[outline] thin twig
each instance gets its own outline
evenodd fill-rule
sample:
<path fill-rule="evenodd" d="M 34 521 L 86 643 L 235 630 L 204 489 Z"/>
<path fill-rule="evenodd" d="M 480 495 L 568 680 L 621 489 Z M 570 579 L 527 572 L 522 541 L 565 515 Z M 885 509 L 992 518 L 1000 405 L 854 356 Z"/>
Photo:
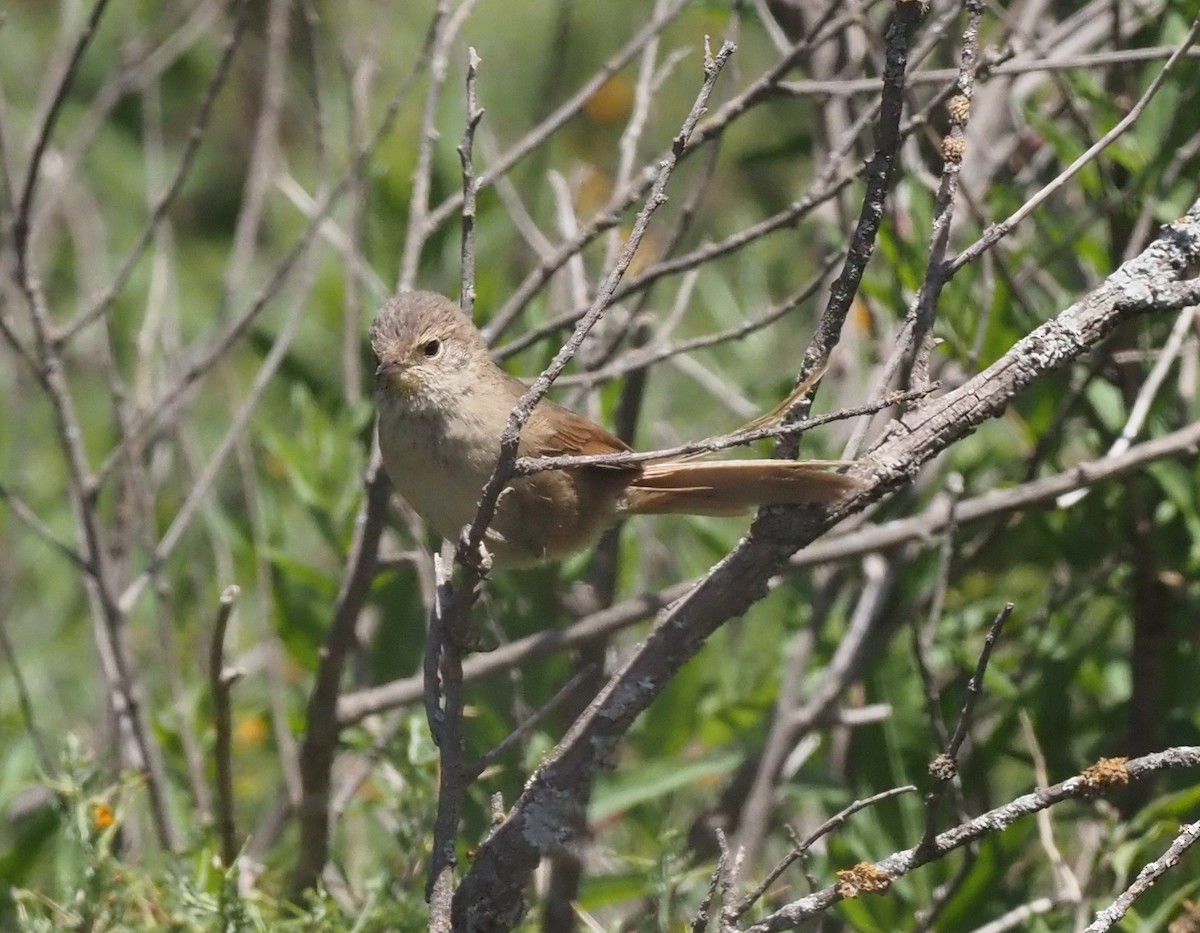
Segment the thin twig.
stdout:
<path fill-rule="evenodd" d="M 61 76 L 55 88 L 48 111 L 39 123 L 39 131 L 33 147 L 12 226 L 12 239 L 17 268 L 17 279 L 22 280 L 29 278 L 28 251 L 31 228 L 31 216 L 37 185 L 40 179 L 42 163 L 68 95 L 73 86 L 84 54 L 90 45 L 108 4 L 108 0 L 95 0 L 85 25 L 77 39 Z"/>
<path fill-rule="evenodd" d="M 210 687 L 214 705 L 214 754 L 216 777 L 216 819 L 223 867 L 228 868 L 234 865 L 238 851 L 234 813 L 232 754 L 232 718 L 230 697 L 232 685 L 241 677 L 241 672 L 235 669 L 226 669 L 224 661 L 224 644 L 227 626 L 240 591 L 239 586 L 231 585 L 222 592 L 210 646 L 209 669 Z"/>
<path fill-rule="evenodd" d="M 1082 933 L 1104 933 L 1121 921 L 1138 898 L 1152 887 L 1165 872 L 1179 864 L 1185 852 L 1200 840 L 1200 820 L 1184 826 L 1162 857 L 1144 866 L 1133 883 L 1108 907 L 1100 911 L 1094 921 Z"/>
<path fill-rule="evenodd" d="M 1042 58 L 991 65 L 975 75 L 980 80 L 1018 74 L 1100 68 L 1165 59 L 1176 53 L 1179 47 L 1173 45 L 1134 49 L 1121 49 L 1057 58 Z M 804 80 L 779 82 L 779 91 L 797 96 L 848 97 L 863 94 L 877 94 L 884 84 L 881 78 L 840 78 L 836 80 Z M 906 81 L 910 87 L 954 81 L 959 74 L 956 69 L 945 68 L 912 72 Z M 1187 57 L 1200 57 L 1200 50 L 1188 50 Z"/>
<path fill-rule="evenodd" d="M 1105 456 L 1112 457 L 1125 452 L 1131 445 L 1133 440 L 1141 431 L 1149 414 L 1152 405 L 1171 367 L 1182 350 L 1184 340 L 1197 316 L 1198 309 L 1194 306 L 1182 309 L 1152 369 L 1139 389 L 1129 414 L 1118 438 L 1113 442 Z M 1069 508 L 1079 503 L 1087 495 L 1087 490 L 1078 490 L 1060 497 L 1057 505 L 1061 508 Z"/>
<path fill-rule="evenodd" d="M 526 736 L 548 715 L 556 709 L 596 672 L 596 666 L 589 664 L 577 670 L 569 680 L 561 686 L 549 700 L 526 718 L 500 742 L 466 770 L 471 781 L 477 778 L 490 767 L 510 748 Z"/>
<path fill-rule="evenodd" d="M 1197 17 L 1175 52 L 1167 61 L 1129 113 L 1052 180 L 1031 197 L 1016 211 L 1002 222 L 989 226 L 978 240 L 960 253 L 946 267 L 946 275 L 951 275 L 999 242 L 1048 198 L 1085 167 L 1133 125 L 1163 85 L 1170 74 L 1200 33 L 1200 17 Z"/>
<path fill-rule="evenodd" d="M 1056 909 L 1060 904 L 1052 898 L 1040 897 L 1007 912 L 994 920 L 975 928 L 969 933 L 1007 933 L 1011 930 L 1018 929 L 1030 929 L 1030 920 Z"/>
<path fill-rule="evenodd" d="M 52 407 L 57 435 L 67 463 L 69 497 L 81 551 L 90 572 L 82 579 L 90 602 L 94 642 L 98 652 L 108 700 L 119 727 L 120 753 L 126 766 L 145 774 L 153 825 L 160 845 L 167 851 L 177 850 L 180 836 L 167 799 L 166 774 L 159 747 L 149 727 L 142 705 L 142 687 L 125 639 L 124 618 L 114 595 L 117 583 L 109 541 L 103 529 L 96 498 L 98 490 L 85 446 L 83 430 L 64 370 L 60 344 L 56 343 L 52 316 L 37 276 L 26 261 L 28 216 L 36 180 L 36 164 L 22 196 L 24 206 L 17 219 L 13 245 L 17 254 L 16 285 L 28 308 L 42 384 Z M 41 128 L 40 145 L 44 145 L 85 45 L 81 39 L 63 84 L 55 90 L 56 101 Z"/>
<path fill-rule="evenodd" d="M 929 662 L 929 653 L 940 626 L 945 598 L 949 586 L 957 532 L 957 505 L 963 494 L 962 477 L 956 473 L 948 478 L 946 485 L 946 523 L 941 533 L 937 568 L 928 616 L 923 627 L 917 615 L 911 619 L 912 650 L 916 671 L 924 693 L 926 712 L 931 732 L 941 749 L 945 749 L 949 739 L 940 713 L 939 692 Z"/>
<path fill-rule="evenodd" d="M 930 390 L 921 390 L 916 392 L 898 393 L 883 402 L 841 410 L 787 424 L 778 424 L 743 432 L 720 436 L 652 451 L 611 454 L 520 458 L 514 468 L 514 476 L 529 475 L 547 470 L 568 468 L 589 465 L 613 465 L 650 462 L 709 454 L 769 439 L 794 438 L 816 427 L 877 412 L 889 407 L 902 400 L 926 396 Z M 815 461 L 831 466 L 851 466 L 855 461 Z"/>
<path fill-rule="evenodd" d="M 934 346 L 931 334 L 941 292 L 949 276 L 945 261 L 954 215 L 960 168 L 966 149 L 967 129 L 974 90 L 974 78 L 979 62 L 979 39 L 985 8 L 984 0 L 966 0 L 967 25 L 964 31 L 956 93 L 947 108 L 950 118 L 949 128 L 942 140 L 942 173 L 935 201 L 929 253 L 925 277 L 908 314 L 913 326 L 907 332 L 908 346 L 897 350 L 905 354 L 905 363 L 900 385 L 923 387 L 930 383 L 930 356 Z"/>
<path fill-rule="evenodd" d="M 463 740 L 463 693 L 462 662 L 467 642 L 473 595 L 457 596 L 452 578 L 454 564 L 449 543 L 432 563 L 436 587 L 425 652 L 425 712 L 441 761 L 437 815 L 433 824 L 433 848 L 425 891 L 426 901 L 430 902 L 430 933 L 446 933 L 451 927 L 450 909 L 454 891 L 455 850 L 464 799 L 478 772 L 468 768 Z M 473 47 L 467 50 L 467 124 L 457 151 L 462 169 L 462 312 L 473 318 L 475 303 L 475 195 L 477 183 L 473 158 L 476 127 L 484 115 L 476 89 L 480 60 Z"/>
<path fill-rule="evenodd" d="M 261 104 L 256 118 L 240 203 L 222 283 L 221 307 L 240 289 L 246 274 L 254 262 L 268 193 L 279 157 L 279 130 L 285 97 L 285 81 L 289 50 L 289 25 L 293 10 L 292 0 L 270 0 L 266 17 L 266 54 L 261 74 Z M 319 160 L 322 141 L 318 132 L 317 140 Z M 237 19 L 242 19 L 243 5 L 239 10 Z"/>
<path fill-rule="evenodd" d="M 835 251 L 825 259 L 817 273 L 785 299 L 775 304 L 763 313 L 723 330 L 689 339 L 667 346 L 652 345 L 623 354 L 620 359 L 604 367 L 574 376 L 568 374 L 559 380 L 559 386 L 581 385 L 589 389 L 628 374 L 644 371 L 654 364 L 681 355 L 739 340 L 767 327 L 793 311 L 817 292 L 828 274 L 845 256 Z M 643 300 L 648 300 L 649 292 L 642 292 Z M 698 270 L 689 270 L 687 274 L 694 276 Z M 663 327 L 663 333 L 669 333 L 669 327 Z"/>
<path fill-rule="evenodd" d="M 537 148 L 577 114 L 596 91 L 635 56 L 645 44 L 658 35 L 688 4 L 691 0 L 673 0 L 671 5 L 662 15 L 652 19 L 603 65 L 576 92 L 505 152 L 496 158 L 491 166 L 479 176 L 477 190 L 485 190 L 499 177 L 505 175 L 528 154 Z M 462 206 L 462 192 L 450 196 L 425 216 L 425 224 L 430 231 L 439 229 Z"/>
<path fill-rule="evenodd" d="M 245 431 L 261 400 L 286 356 L 303 318 L 304 302 L 298 294 L 288 308 L 286 317 L 246 394 L 219 443 L 192 484 L 167 529 L 148 557 L 146 568 L 131 580 L 119 597 L 121 612 L 129 612 L 154 575 L 164 564 L 179 543 L 204 502 L 230 455 Z"/>
<path fill-rule="evenodd" d="M 300 763 L 302 794 L 299 810 L 300 842 L 294 884 L 301 891 L 315 884 L 327 861 L 330 829 L 328 808 L 332 766 L 340 731 L 337 711 L 341 677 L 346 658 L 355 643 L 355 623 L 370 591 L 375 572 L 379 541 L 384 529 L 391 486 L 376 449 L 366 471 L 364 498 L 355 523 L 355 535 L 342 574 L 343 583 L 321 654 L 315 681 L 307 708 L 307 729 L 301 746 Z"/>
<path fill-rule="evenodd" d="M 845 632 L 839 640 L 833 656 L 821 673 L 820 679 L 810 687 L 803 703 L 780 713 L 780 722 L 774 731 L 776 740 L 757 771 L 743 808 L 737 840 L 739 848 L 756 853 L 767 827 L 777 783 L 785 765 L 785 753 L 795 742 L 787 740 L 805 734 L 826 717 L 854 680 L 860 676 L 867 659 L 879 641 L 871 636 L 878 631 L 880 619 L 890 605 L 890 598 L 902 561 L 871 554 L 864 562 L 864 580 Z"/>
<path fill-rule="evenodd" d="M 691 933 L 707 933 L 710 917 L 710 912 L 717 892 L 727 868 L 729 854 L 723 831 L 718 827 L 717 831 L 720 844 L 720 854 L 716 865 L 710 877 L 709 885 L 696 912 L 690 928 Z"/>
<path fill-rule="evenodd" d="M 1025 817 L 1067 800 L 1094 797 L 1098 788 L 1081 776 L 1075 776 L 1058 784 L 1023 795 L 940 834 L 926 847 L 915 847 L 892 854 L 874 863 L 873 868 L 894 881 L 923 865 L 939 859 L 961 847 L 1003 830 Z M 839 885 L 833 884 L 783 907 L 746 929 L 745 933 L 773 933 L 794 928 L 809 918 L 819 916 L 844 897 Z M 1160 770 L 1200 768 L 1200 747 L 1182 746 L 1128 760 L 1125 767 L 1131 779 L 1137 779 Z M 1164 860 L 1174 852 L 1175 844 Z"/>
<path fill-rule="evenodd" d="M 474 47 L 469 47 L 466 80 L 466 95 L 467 121 L 462 140 L 457 150 L 460 158 L 464 196 L 462 212 L 461 281 L 460 306 L 468 318 L 473 318 L 475 297 L 475 237 L 477 181 L 473 161 L 473 149 L 475 132 L 485 112 L 478 104 L 477 85 L 477 75 L 480 59 Z"/>
<path fill-rule="evenodd" d="M 57 339 L 65 344 L 106 313 L 125 285 L 183 187 L 193 166 L 200 145 L 204 140 L 216 98 L 229 77 L 234 55 L 244 34 L 248 4 L 247 0 L 232 0 L 236 5 L 231 27 L 225 38 L 216 69 L 205 90 L 194 122 L 173 177 L 151 210 L 150 215 L 133 246 L 129 251 L 108 288 L 71 322 L 63 330 Z"/>
<path fill-rule="evenodd" d="M 1055 901 L 1078 906 L 1083 903 L 1082 888 L 1055 841 L 1051 814 L 1046 810 L 1037 815 L 1039 841 L 1054 872 L 1056 883 L 1056 894 Z M 1044 786 L 1050 784 L 1049 771 L 1045 756 L 1038 742 L 1031 717 L 1025 708 L 1018 711 L 1019 721 L 1033 765 L 1035 778 L 1038 784 Z"/>
<path fill-rule="evenodd" d="M 907 69 L 910 39 L 923 10 L 922 4 L 906 0 L 896 4 L 885 38 L 887 52 L 883 78 L 884 82 L 875 133 L 876 142 L 875 151 L 866 171 L 867 188 L 846 261 L 840 274 L 831 287 L 830 296 L 815 334 L 805 352 L 797 377 L 799 383 L 825 364 L 838 342 L 866 266 L 873 252 L 876 235 L 883 219 L 885 204 L 901 142 L 900 122 L 904 104 L 905 73 Z M 791 453 L 788 445 L 784 445 L 784 453 Z"/>
<path fill-rule="evenodd" d="M 452 927 L 452 905 L 454 890 L 454 874 L 457 863 L 456 846 L 462 807 L 471 777 L 466 764 L 463 724 L 464 690 L 462 661 L 463 643 L 470 616 L 471 598 L 460 598 L 452 580 L 454 561 L 453 544 L 446 542 L 440 555 L 435 558 L 437 597 L 430 629 L 441 631 L 436 683 L 426 683 L 427 691 L 438 690 L 444 698 L 438 710 L 440 717 L 437 736 L 441 760 L 440 778 L 430 861 L 425 893 L 430 915 L 429 933 L 449 933 Z"/>
<path fill-rule="evenodd" d="M 589 310 L 580 321 L 571 337 L 525 394 L 512 412 L 501 438 L 499 458 L 493 473 L 482 493 L 476 518 L 465 534 L 459 552 L 459 562 L 472 562 L 494 513 L 500 494 L 513 476 L 521 430 L 535 407 L 578 350 L 584 339 L 608 307 L 613 293 L 634 257 L 654 213 L 666 201 L 665 188 L 701 116 L 705 111 L 708 99 L 723 67 L 735 50 L 731 44 L 725 43 L 714 58 L 706 47 L 704 83 L 672 146 L 671 155 L 663 159 L 656 179 L 616 263 L 598 292 Z"/>
<path fill-rule="evenodd" d="M 66 542 L 60 539 L 57 535 L 29 506 L 23 499 L 3 484 L 0 484 L 0 499 L 6 503 L 14 516 L 18 519 L 41 540 L 81 571 L 90 572 L 89 564 L 78 551 Z"/>
<path fill-rule="evenodd" d="M 55 760 L 50 747 L 37 723 L 35 712 L 35 705 L 17 657 L 15 648 L 8 634 L 7 621 L 4 614 L 0 614 L 0 650 L 8 664 L 11 671 L 19 709 L 27 732 L 32 742 L 44 778 L 50 778 L 56 771 Z"/>
<path fill-rule="evenodd" d="M 938 804 L 959 773 L 958 753 L 965 738 L 975 706 L 982 691 L 983 679 L 993 650 L 1005 623 L 1013 611 L 1014 605 L 1010 602 L 1005 605 L 995 618 L 986 637 L 974 672 L 967 685 L 962 708 L 954 731 L 939 754 L 933 759 L 928 770 L 935 780 L 925 798 L 925 828 L 921 845 L 931 844 L 936 835 Z M 963 818 L 964 814 L 960 812 L 958 817 Z"/>
<path fill-rule="evenodd" d="M 428 78 L 420 128 L 416 162 L 413 171 L 406 233 L 397 282 L 397 291 L 408 291 L 413 288 L 423 247 L 429 235 L 439 225 L 428 222 L 429 193 L 432 183 L 434 149 L 438 136 L 436 124 L 439 105 L 449 67 L 448 54 L 449 48 L 477 0 L 464 0 L 451 14 L 449 0 L 438 0 L 431 25 L 427 68 Z"/>
<path fill-rule="evenodd" d="M 360 321 L 363 302 L 360 268 L 365 267 L 364 244 L 366 236 L 368 185 L 364 167 L 358 159 L 353 159 L 348 195 L 350 203 L 346 234 L 341 247 L 346 263 L 342 325 L 342 385 L 348 406 L 352 409 L 363 401 Z M 347 62 L 349 91 L 348 110 L 349 130 L 355 153 L 363 150 L 372 80 L 378 70 L 378 63 L 371 58 L 351 64 Z M 316 16 L 309 3 L 305 3 L 306 15 Z M 312 56 L 315 70 L 317 57 L 314 49 Z M 317 28 L 314 22 L 310 35 Z"/>
<path fill-rule="evenodd" d="M 732 913 L 734 919 L 741 917 L 754 906 L 777 880 L 794 862 L 803 857 L 814 844 L 833 830 L 845 823 L 850 816 L 877 803 L 905 794 L 915 792 L 919 789 L 914 785 L 904 785 L 857 800 L 853 802 L 825 821 L 801 841 L 796 844 L 783 859 L 779 861 L 755 888 L 734 905 Z"/>
<path fill-rule="evenodd" d="M 614 290 L 611 302 L 620 301 L 632 293 L 644 290 L 662 276 L 695 268 L 716 257 L 744 247 L 775 230 L 795 225 L 801 217 L 851 183 L 857 173 L 850 173 L 836 182 L 837 169 L 849 153 L 851 141 L 834 151 L 814 185 L 814 191 L 766 220 L 716 243 L 703 245 L 683 256 L 660 262 L 626 280 Z M 496 315 L 497 327 L 483 331 L 490 342 L 511 322 L 556 269 L 576 255 L 600 233 L 620 223 L 625 210 L 639 199 L 654 183 L 663 160 L 675 157 L 671 151 L 653 159 L 631 184 L 617 189 L 607 203 L 573 239 L 562 244 L 552 257 L 530 273 Z M 827 37 L 823 35 L 799 41 L 765 73 L 699 124 L 679 156 L 684 158 L 703 146 L 719 140 L 727 128 L 748 110 L 769 99 L 776 84 L 798 59 Z M 524 334 L 498 350 L 497 355 L 504 358 L 563 328 L 576 326 L 588 309 L 584 307 L 571 310 Z M 844 18 L 835 22 L 829 31 L 850 21 Z"/>
<path fill-rule="evenodd" d="M 967 685 L 962 708 L 953 734 L 946 749 L 947 756 L 956 760 L 967 731 L 974 708 L 982 692 L 982 684 L 991 655 L 1004 627 L 1014 608 L 1014 604 L 1010 602 L 1005 604 L 993 621 L 987 635 L 974 672 Z"/>
<path fill-rule="evenodd" d="M 448 933 L 452 926 L 451 915 L 457 838 L 466 789 L 479 774 L 467 765 L 462 721 L 464 706 L 463 660 L 474 594 L 466 593 L 460 598 L 453 585 L 453 555 L 449 542 L 434 560 L 436 596 L 428 628 L 425 667 L 426 715 L 440 755 L 440 778 L 430 861 L 426 887 L 431 933 Z M 473 316 L 475 293 L 475 229 L 477 180 L 473 162 L 474 135 L 483 115 L 477 96 L 477 73 L 480 60 L 474 48 L 469 46 L 465 85 L 467 117 L 463 137 L 458 149 L 462 174 L 462 274 L 461 307 L 469 318 Z"/>
<path fill-rule="evenodd" d="M 920 845 L 929 845 L 936 834 L 939 804 L 949 788 L 953 788 L 958 806 L 958 820 L 966 820 L 965 805 L 960 786 L 954 781 L 959 772 L 958 752 L 965 737 L 976 702 L 982 691 L 982 684 L 988 661 L 1004 623 L 1013 610 L 1013 604 L 1008 603 L 997 616 L 987 636 L 975 671 L 967 686 L 963 707 L 953 735 L 943 745 L 944 750 L 935 757 L 928 770 L 935 780 L 925 798 L 925 828 Z M 968 877 L 977 856 L 973 845 L 951 879 L 935 888 L 932 902 L 917 913 L 917 927 L 922 931 L 930 929 L 938 916 Z M 930 710 L 930 715 L 940 734 L 942 727 L 936 708 Z M 940 602 L 941 593 L 934 600 Z"/>
<path fill-rule="evenodd" d="M 1002 489 L 995 489 L 957 503 L 955 514 L 959 524 L 1010 513 L 1042 504 L 1052 504 L 1056 497 L 1075 489 L 1094 486 L 1129 474 L 1159 460 L 1175 457 L 1195 458 L 1200 442 L 1200 423 L 1193 424 L 1136 446 L 1117 458 L 1102 458 L 1077 464 L 1059 473 Z M 792 558 L 789 564 L 795 569 L 893 547 L 912 540 L 930 540 L 946 528 L 948 516 L 945 506 L 939 503 L 924 513 L 833 536 L 814 544 Z"/>

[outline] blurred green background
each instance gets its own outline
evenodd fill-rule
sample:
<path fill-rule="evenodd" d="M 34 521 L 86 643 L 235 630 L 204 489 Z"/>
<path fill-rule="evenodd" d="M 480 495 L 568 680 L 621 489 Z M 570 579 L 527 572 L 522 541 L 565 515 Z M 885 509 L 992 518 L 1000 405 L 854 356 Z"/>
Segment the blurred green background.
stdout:
<path fill-rule="evenodd" d="M 290 760 L 353 536 L 373 429 L 368 321 L 398 281 L 430 70 L 422 54 L 434 3 L 298 2 L 289 10 L 274 143 L 256 143 L 271 67 L 272 3 L 255 0 L 182 185 L 104 317 L 65 343 L 62 362 L 92 469 L 104 468 L 96 500 L 116 578 L 135 581 L 226 439 L 231 445 L 196 515 L 130 609 L 122 634 L 138 670 L 185 846 L 171 856 L 154 846 L 139 778 L 119 772 L 83 574 L 45 540 L 77 541 L 64 448 L 37 374 L 4 345 L 0 429 L 0 615 L 13 653 L 0 668 L 0 927 L 26 929 L 420 929 L 438 762 L 418 704 L 348 728 L 335 784 L 369 763 L 335 828 L 333 859 L 344 885 L 295 910 L 277 902 L 295 858 L 295 829 L 285 817 Z M 1007 515 L 958 530 L 947 570 L 934 540 L 889 552 L 885 597 L 853 684 L 792 750 L 763 843 L 741 874 L 751 884 L 791 847 L 783 823 L 804 833 L 853 800 L 906 782 L 927 786 L 926 764 L 939 751 L 912 651 L 918 628 L 939 695 L 931 712 L 952 725 L 989 623 L 1006 600 L 1018 606 L 993 661 L 945 825 L 1008 800 L 1038 783 L 1025 715 L 1054 782 L 1098 758 L 1200 742 L 1195 617 L 1200 531 L 1195 464 L 1170 461 L 1094 490 L 1076 508 Z M 711 827 L 735 814 L 762 755 L 789 665 L 804 660 L 810 690 L 835 653 L 865 584 L 853 563 L 792 575 L 710 642 L 635 727 L 594 796 L 578 905 L 607 929 L 682 929 L 701 900 L 715 860 Z M 66 327 L 109 289 L 184 157 L 233 21 L 225 3 L 113 3 L 68 88 L 37 190 L 31 258 L 55 326 Z M 949 283 L 939 307 L 937 376 L 953 385 L 1096 284 L 1197 196 L 1197 65 L 1184 60 L 1134 127 L 991 256 Z M 532 3 L 478 3 L 447 51 L 448 80 L 437 104 L 429 201 L 434 208 L 459 191 L 466 46 L 477 48 L 483 121 L 474 152 L 482 170 L 584 84 L 652 15 L 637 1 Z M 957 471 L 969 496 L 1097 457 L 1116 438 L 1173 322 L 1146 319 L 1073 370 L 1042 381 L 1003 417 L 961 442 L 875 520 L 922 511 Z M 704 151 L 684 161 L 633 271 L 743 230 L 797 201 L 824 169 L 831 145 L 822 97 L 771 95 L 729 126 L 712 165 Z M 633 390 L 626 378 L 557 396 L 611 425 L 642 394 L 634 440 L 646 449 L 726 432 L 786 396 L 823 304 L 823 290 L 766 330 L 654 366 Z M 478 319 L 486 322 L 539 260 L 511 215 L 514 199 L 553 243 L 561 237 L 557 175 L 584 223 L 619 184 L 620 142 L 636 101 L 637 59 L 608 80 L 566 124 L 478 199 Z M 855 181 L 815 213 L 689 274 L 668 277 L 621 307 L 653 331 L 680 305 L 671 339 L 698 338 L 756 317 L 815 276 L 848 238 L 862 191 Z M 863 403 L 926 269 L 940 114 L 909 139 L 877 247 L 817 410 Z M 860 930 L 922 929 L 921 910 L 938 903 L 937 930 L 970 930 L 1014 907 L 1061 892 L 1031 820 L 901 880 L 889 896 L 843 902 L 829 927 Z M 1058 72 L 1020 103 L 1020 144 L 955 232 L 959 247 L 1014 209 L 1123 116 L 1162 66 L 1155 61 Z M 1052 811 L 1057 843 L 1079 874 L 1086 905 L 1103 906 L 1197 809 L 1195 781 L 1180 773 L 1109 803 L 1072 804 Z M 36 138 L 88 7 L 9 0 L 0 29 L 5 238 Z M 424 631 L 420 542 L 397 516 L 345 688 L 378 684 L 419 671 Z M 226 656 L 246 672 L 233 691 L 236 822 L 262 875 L 252 895 L 212 864 L 212 704 L 205 667 L 220 592 L 241 586 Z M 615 600 L 698 576 L 732 547 L 749 522 L 665 517 L 626 528 L 616 552 Z M 610 600 L 586 555 L 558 567 L 495 576 L 481 622 L 495 639 L 520 639 Z M 660 35 L 659 62 L 681 53 L 654 95 L 637 148 L 637 169 L 668 147 L 700 84 L 703 40 L 736 28 L 730 3 L 693 2 Z M 467 747 L 481 755 L 558 690 L 576 662 L 565 652 L 471 686 Z M 916 844 L 925 818 L 917 795 L 886 802 L 852 820 L 810 856 L 805 869 L 825 885 L 836 869 Z M 491 793 L 510 803 L 569 722 L 553 714 L 472 787 L 460 853 L 487 833 Z M 740 11 L 734 55 L 710 113 L 778 59 L 757 5 Z M 1142 433 L 1158 435 L 1195 419 L 1196 336 L 1192 330 Z M 420 250 L 415 284 L 457 296 L 460 278 L 459 216 L 453 210 Z M 1178 43 L 1195 9 L 1181 0 L 1159 4 L 1121 38 L 1130 49 Z M 1200 884 L 1196 861 L 1142 903 L 1132 929 L 1164 929 Z M 572 306 L 563 274 L 538 292 L 502 343 Z M 31 331 L 5 245 L 0 311 L 27 347 Z M 308 248 L 303 193 L 317 202 L 349 172 L 354 179 Z M 228 433 L 281 334 L 287 346 L 243 433 Z M 839 457 L 851 426 L 842 423 L 804 437 L 804 457 Z M 550 359 L 566 332 L 556 332 L 505 363 L 530 378 Z M 570 373 L 607 362 L 599 347 L 636 331 L 618 312 Z M 866 74 L 878 74 L 885 8 L 865 12 Z M 179 404 L 110 460 L 132 423 L 174 391 Z M 579 280 L 595 288 L 610 244 L 604 236 L 581 253 Z M 802 895 L 808 885 L 795 867 L 770 891 L 768 907 Z M 984 46 L 1016 42 L 1003 10 L 988 10 Z M 957 20 L 920 67 L 954 67 Z M 209 370 L 180 382 L 241 319 L 247 325 Z M 354 169 L 356 151 L 397 100 L 395 125 Z M 883 703 L 891 714 L 856 728 L 839 722 L 839 711 Z M 1034 919 L 1028 929 L 1073 929 L 1070 907 Z M 611 662 L 645 631 L 645 622 L 597 650 Z M 261 223 L 234 241 L 248 202 L 261 195 Z M 696 190 L 695 217 L 676 243 L 669 235 Z M 844 172 L 870 153 L 869 131 L 853 142 Z M 13 657 L 28 692 L 35 729 L 22 711 Z M 40 534 L 16 513 L 17 501 L 46 526 Z M 869 93 L 847 105 L 855 117 L 875 102 Z M 257 195 L 252 169 L 271 150 Z"/>

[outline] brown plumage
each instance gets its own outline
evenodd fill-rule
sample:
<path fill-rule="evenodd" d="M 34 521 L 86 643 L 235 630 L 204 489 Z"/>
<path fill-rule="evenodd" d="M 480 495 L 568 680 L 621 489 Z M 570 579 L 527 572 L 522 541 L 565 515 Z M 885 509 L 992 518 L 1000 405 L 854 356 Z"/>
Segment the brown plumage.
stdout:
<path fill-rule="evenodd" d="M 380 444 L 386 467 L 398 492 L 441 535 L 453 540 L 474 518 L 480 493 L 495 468 L 501 433 L 527 386 L 494 364 L 478 331 L 453 302 L 432 292 L 413 292 L 395 296 L 378 313 L 371 329 L 372 346 L 379 363 L 376 375 Z M 789 505 L 833 502 L 861 486 L 856 478 L 828 471 L 829 463 L 780 460 L 696 461 L 671 460 L 642 464 L 593 465 L 546 471 L 516 479 L 502 495 L 486 540 L 498 563 L 516 565 L 557 558 L 587 546 L 621 514 L 662 514 L 735 515 L 761 505 Z M 543 400 L 533 411 L 519 439 L 520 457 L 613 454 L 631 450 L 625 443 L 599 425 L 549 400 Z"/>
<path fill-rule="evenodd" d="M 844 474 L 829 472 L 825 463 L 766 459 L 752 460 L 669 462 L 649 464 L 630 484 L 622 510 L 639 514 L 662 514 L 675 513 L 720 516 L 737 515 L 759 506 L 826 503 L 838 500 L 859 487 L 858 481 Z"/>

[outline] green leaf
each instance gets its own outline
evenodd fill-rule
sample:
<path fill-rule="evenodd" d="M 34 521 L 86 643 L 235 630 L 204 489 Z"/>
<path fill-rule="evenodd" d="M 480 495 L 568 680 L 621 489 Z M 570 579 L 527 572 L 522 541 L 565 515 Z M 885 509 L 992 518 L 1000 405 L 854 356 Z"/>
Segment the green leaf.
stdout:
<path fill-rule="evenodd" d="M 706 781 L 728 774 L 742 762 L 743 756 L 736 752 L 725 752 L 687 761 L 658 760 L 643 764 L 623 767 L 616 772 L 604 776 L 598 783 L 589 811 L 589 820 L 594 824 L 638 805 L 656 800 L 691 784 Z"/>

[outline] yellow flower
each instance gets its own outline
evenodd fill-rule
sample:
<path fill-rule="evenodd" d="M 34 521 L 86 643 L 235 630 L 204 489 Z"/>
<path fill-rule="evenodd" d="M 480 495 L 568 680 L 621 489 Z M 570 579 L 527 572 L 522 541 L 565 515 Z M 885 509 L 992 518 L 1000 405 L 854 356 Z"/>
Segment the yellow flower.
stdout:
<path fill-rule="evenodd" d="M 113 809 L 106 803 L 102 802 L 98 802 L 93 805 L 92 811 L 93 823 L 98 831 L 102 831 L 107 829 L 112 826 L 115 821 L 115 815 Z"/>
<path fill-rule="evenodd" d="M 260 746 L 267 740 L 267 726 L 262 716 L 256 715 L 246 715 L 238 720 L 234 728 L 234 738 L 240 746 L 254 747 Z"/>
<path fill-rule="evenodd" d="M 586 116 L 591 120 L 598 123 L 614 123 L 625 118 L 632 108 L 634 89 L 630 80 L 622 75 L 615 75 L 601 85 L 585 103 L 583 109 Z"/>

